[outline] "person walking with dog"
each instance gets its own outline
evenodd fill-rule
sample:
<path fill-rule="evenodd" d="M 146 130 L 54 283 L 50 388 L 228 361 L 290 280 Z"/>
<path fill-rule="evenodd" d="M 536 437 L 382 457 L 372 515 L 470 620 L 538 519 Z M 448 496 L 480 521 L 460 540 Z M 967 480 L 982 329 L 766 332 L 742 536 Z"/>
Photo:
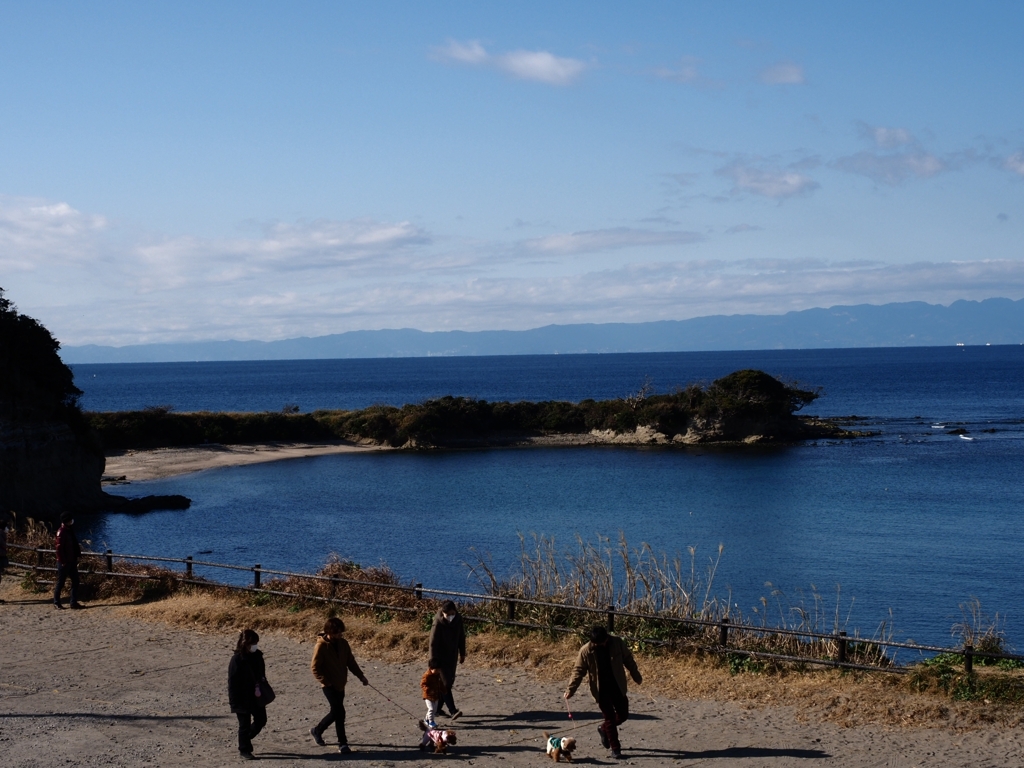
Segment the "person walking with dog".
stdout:
<path fill-rule="evenodd" d="M 230 710 L 238 717 L 238 747 L 241 758 L 250 760 L 254 759 L 252 739 L 259 734 L 267 722 L 266 706 L 268 702 L 270 690 L 266 683 L 265 664 L 262 652 L 257 649 L 259 636 L 253 629 L 246 629 L 240 632 L 235 651 L 229 663 L 228 672 L 228 690 Z"/>
<path fill-rule="evenodd" d="M 345 730 L 345 718 L 344 697 L 349 670 L 366 687 L 369 682 L 357 664 L 347 641 L 342 636 L 346 627 L 340 618 L 332 617 L 325 622 L 323 632 L 318 635 L 311 663 L 311 669 L 329 703 L 330 712 L 316 725 L 308 731 L 318 746 L 326 746 L 322 735 L 330 725 L 334 723 L 338 742 L 338 751 L 343 754 L 351 753 Z"/>
<path fill-rule="evenodd" d="M 441 705 L 435 714 L 444 715 L 443 707 L 447 706 L 449 717 L 454 720 L 461 716 L 462 712 L 456 706 L 453 695 L 453 689 L 458 663 L 464 663 L 466 654 L 466 641 L 463 621 L 454 602 L 448 599 L 440 608 L 433 619 L 429 637 L 429 656 L 431 665 L 436 663 L 446 690 Z"/>
<path fill-rule="evenodd" d="M 60 517 L 62 523 L 57 532 L 55 542 L 57 569 L 53 599 L 54 604 L 57 609 L 62 609 L 61 593 L 67 580 L 70 579 L 70 608 L 75 609 L 84 608 L 78 600 L 79 579 L 78 562 L 81 555 L 81 549 L 74 528 L 74 520 L 71 512 L 63 512 Z"/>
<path fill-rule="evenodd" d="M 628 707 L 626 669 L 637 685 L 642 684 L 642 676 L 629 648 L 621 638 L 609 634 L 606 628 L 596 624 L 590 631 L 589 642 L 582 647 L 577 657 L 569 684 L 564 694 L 566 700 L 570 699 L 586 675 L 591 693 L 598 705 L 604 719 L 598 730 L 602 745 L 611 751 L 615 758 L 622 758 L 621 747 L 617 729 L 628 717 Z"/>

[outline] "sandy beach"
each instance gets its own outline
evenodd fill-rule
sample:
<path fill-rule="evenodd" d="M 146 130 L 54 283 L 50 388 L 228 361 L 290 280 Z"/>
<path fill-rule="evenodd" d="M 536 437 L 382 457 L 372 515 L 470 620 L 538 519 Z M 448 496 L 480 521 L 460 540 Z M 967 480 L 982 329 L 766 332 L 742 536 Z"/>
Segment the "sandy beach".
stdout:
<path fill-rule="evenodd" d="M 173 448 L 120 451 L 107 454 L 104 475 L 104 484 L 160 479 L 214 468 L 236 466 L 328 455 L 399 450 L 389 446 L 338 441 L 330 443 L 276 443 L 233 445 L 216 444 Z M 514 444 L 520 447 L 567 447 L 587 445 L 633 445 L 654 444 L 658 441 L 643 432 L 638 435 L 617 436 L 606 434 L 558 435 L 524 439 Z"/>
<path fill-rule="evenodd" d="M 220 467 L 237 466 L 292 459 L 337 454 L 392 450 L 386 446 L 364 445 L 348 442 L 329 443 L 283 443 L 236 445 L 205 445 L 182 448 L 167 448 L 114 452 L 107 454 L 104 478 L 117 478 L 124 482 L 160 479 Z"/>
<path fill-rule="evenodd" d="M 229 713 L 226 697 L 226 670 L 236 637 L 230 629 L 182 628 L 147 619 L 132 605 L 93 604 L 82 611 L 55 611 L 46 596 L 23 592 L 8 575 L 0 589 L 0 645 L 4 654 L 0 683 L 0 752 L 4 766 L 189 766 L 204 768 L 240 763 L 234 741 L 235 717 Z M 580 743 L 575 762 L 596 765 L 615 763 L 600 746 L 596 732 L 596 707 L 582 691 L 571 701 L 575 718 L 570 721 L 560 696 L 562 683 L 540 679 L 534 670 L 486 666 L 471 657 L 461 669 L 456 689 L 464 717 L 456 724 L 460 742 L 448 759 L 420 753 L 415 719 L 423 708 L 418 689 L 422 663 L 382 663 L 355 640 L 354 651 L 375 690 L 351 683 L 347 692 L 348 734 L 356 753 L 346 757 L 313 744 L 307 730 L 325 712 L 325 702 L 308 670 L 312 643 L 267 630 L 260 641 L 278 698 L 269 708 L 269 726 L 255 741 L 256 755 L 268 765 L 290 765 L 341 759 L 374 766 L 424 766 L 446 759 L 469 765 L 545 765 L 541 731 L 575 735 Z M 912 766 L 1024 766 L 1024 733 L 997 725 L 961 732 L 948 728 L 843 727 L 800 718 L 791 707 L 748 708 L 729 702 L 669 698 L 640 687 L 631 688 L 631 719 L 620 729 L 628 764 L 646 766 L 827 766 L 908 768 Z"/>

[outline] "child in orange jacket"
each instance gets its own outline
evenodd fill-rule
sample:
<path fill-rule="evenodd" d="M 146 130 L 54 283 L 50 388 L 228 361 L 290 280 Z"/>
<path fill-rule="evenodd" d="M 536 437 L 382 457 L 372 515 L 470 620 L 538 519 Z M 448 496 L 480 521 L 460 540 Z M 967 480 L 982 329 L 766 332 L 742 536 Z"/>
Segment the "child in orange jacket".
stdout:
<path fill-rule="evenodd" d="M 428 669 L 421 679 L 421 689 L 426 705 L 427 713 L 424 723 L 431 729 L 436 729 L 435 715 L 446 692 L 446 687 L 435 662 L 431 659 L 428 663 Z"/>

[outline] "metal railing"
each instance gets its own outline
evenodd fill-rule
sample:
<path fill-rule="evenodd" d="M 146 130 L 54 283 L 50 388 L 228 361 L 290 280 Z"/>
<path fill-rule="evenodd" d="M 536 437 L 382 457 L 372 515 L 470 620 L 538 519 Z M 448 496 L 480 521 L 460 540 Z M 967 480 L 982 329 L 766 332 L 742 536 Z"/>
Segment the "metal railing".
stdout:
<path fill-rule="evenodd" d="M 158 580 L 167 576 L 115 570 L 115 561 L 182 565 L 184 571 L 174 577 L 176 583 L 365 608 L 417 614 L 433 606 L 414 607 L 381 601 L 369 601 L 267 588 L 263 584 L 264 577 L 327 583 L 334 589 L 346 585 L 410 594 L 417 603 L 433 595 L 435 600 L 456 599 L 466 602 L 466 606 L 505 603 L 505 618 L 462 613 L 465 621 L 560 633 L 580 633 L 581 627 L 517 621 L 518 606 L 533 606 L 575 614 L 601 616 L 610 633 L 615 630 L 616 619 L 629 619 L 687 627 L 715 635 L 717 642 L 700 644 L 683 638 L 668 639 L 638 635 L 623 635 L 626 639 L 654 646 L 676 646 L 741 657 L 860 670 L 905 673 L 910 667 L 898 665 L 887 653 L 904 650 L 923 654 L 954 654 L 963 658 L 965 672 L 971 675 L 975 658 L 1024 662 L 1024 655 L 980 651 L 967 644 L 955 648 L 848 635 L 844 630 L 830 633 L 729 622 L 729 618 L 703 619 L 624 610 L 612 605 L 600 608 L 511 596 L 426 588 L 421 583 L 397 584 L 264 568 L 260 563 L 244 566 L 196 560 L 191 556 L 182 558 L 116 553 L 109 549 L 102 552 L 83 552 L 82 557 L 101 564 L 103 569 L 79 568 L 81 574 L 123 579 Z M 815 641 L 835 646 L 835 653 L 828 658 L 770 652 L 730 646 L 730 636 L 733 632 L 760 637 L 791 638 L 809 648 Z M 37 577 L 57 571 L 55 565 L 47 565 L 47 556 L 55 555 L 55 550 L 8 543 L 8 549 L 34 554 L 34 562 L 28 563 L 10 560 L 10 566 L 35 574 L 38 583 L 53 584 Z M 251 585 L 246 586 L 195 577 L 194 567 L 252 573 Z M 850 661 L 851 646 L 868 646 L 883 663 L 867 664 Z"/>

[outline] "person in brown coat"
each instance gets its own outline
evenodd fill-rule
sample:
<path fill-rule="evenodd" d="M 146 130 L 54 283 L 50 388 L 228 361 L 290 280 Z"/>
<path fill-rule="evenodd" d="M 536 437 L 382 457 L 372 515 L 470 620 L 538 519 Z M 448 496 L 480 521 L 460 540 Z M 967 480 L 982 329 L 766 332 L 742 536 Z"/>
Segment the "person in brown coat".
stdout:
<path fill-rule="evenodd" d="M 345 627 L 341 619 L 332 616 L 325 623 L 323 632 L 318 635 L 311 663 L 312 673 L 321 686 L 330 706 L 330 712 L 315 726 L 310 729 L 310 733 L 317 745 L 326 746 L 321 734 L 333 723 L 335 727 L 338 740 L 338 751 L 345 755 L 352 751 L 348 745 L 345 729 L 345 720 L 344 695 L 349 671 L 366 686 L 368 681 L 356 662 L 348 642 L 342 637 Z"/>
<path fill-rule="evenodd" d="M 627 682 L 625 673 L 627 669 L 636 684 L 642 684 L 642 677 L 630 650 L 622 639 L 609 634 L 605 627 L 597 625 L 591 629 L 589 642 L 582 647 L 578 655 L 568 687 L 564 694 L 566 700 L 572 697 L 586 674 L 590 690 L 605 719 L 598 729 L 602 744 L 606 748 L 610 748 L 615 758 L 622 758 L 617 728 L 628 718 Z"/>

